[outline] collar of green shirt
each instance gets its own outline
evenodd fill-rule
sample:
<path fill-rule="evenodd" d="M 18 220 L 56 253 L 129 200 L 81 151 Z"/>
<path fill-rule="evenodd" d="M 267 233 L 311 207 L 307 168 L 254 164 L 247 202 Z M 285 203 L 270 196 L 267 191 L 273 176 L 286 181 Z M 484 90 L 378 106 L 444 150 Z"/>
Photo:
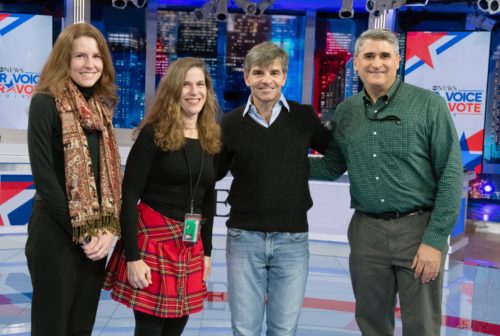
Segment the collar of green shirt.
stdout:
<path fill-rule="evenodd" d="M 372 105 L 376 104 L 381 98 L 384 101 L 390 101 L 392 96 L 395 95 L 399 84 L 401 82 L 399 78 L 396 78 L 394 82 L 385 95 L 382 96 L 378 98 L 376 102 L 372 103 L 371 99 L 367 92 L 365 88 L 363 88 L 363 101 L 368 104 Z"/>

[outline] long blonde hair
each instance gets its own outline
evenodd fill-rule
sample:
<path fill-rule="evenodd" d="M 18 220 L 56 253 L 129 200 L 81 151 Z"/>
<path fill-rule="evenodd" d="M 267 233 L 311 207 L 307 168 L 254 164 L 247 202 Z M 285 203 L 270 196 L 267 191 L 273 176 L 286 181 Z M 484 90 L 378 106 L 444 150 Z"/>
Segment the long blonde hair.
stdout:
<path fill-rule="evenodd" d="M 47 61 L 44 66 L 40 75 L 40 80 L 36 89 L 37 92 L 49 94 L 53 96 L 59 96 L 63 91 L 67 81 L 70 77 L 70 66 L 74 41 L 83 36 L 92 38 L 96 41 L 103 63 L 103 69 L 101 77 L 96 83 L 94 87 L 94 94 L 104 97 L 114 107 L 117 102 L 115 79 L 115 72 L 110 52 L 105 39 L 98 29 L 87 23 L 77 23 L 69 26 L 60 33 L 49 56 Z"/>
<path fill-rule="evenodd" d="M 182 90 L 187 72 L 193 67 L 200 68 L 204 74 L 207 94 L 205 103 L 197 119 L 198 135 L 201 146 L 204 152 L 208 154 L 215 154 L 219 152 L 221 147 L 220 132 L 220 128 L 216 121 L 216 117 L 218 112 L 218 105 L 213 88 L 212 81 L 204 61 L 198 58 L 186 57 L 177 60 L 170 64 L 156 92 L 153 104 L 147 115 L 138 127 L 139 130 L 149 123 L 154 124 L 155 136 L 155 141 L 158 146 L 164 150 L 172 151 L 181 149 L 185 145 L 184 129 L 185 125 L 182 116 L 182 110 L 180 102 Z"/>

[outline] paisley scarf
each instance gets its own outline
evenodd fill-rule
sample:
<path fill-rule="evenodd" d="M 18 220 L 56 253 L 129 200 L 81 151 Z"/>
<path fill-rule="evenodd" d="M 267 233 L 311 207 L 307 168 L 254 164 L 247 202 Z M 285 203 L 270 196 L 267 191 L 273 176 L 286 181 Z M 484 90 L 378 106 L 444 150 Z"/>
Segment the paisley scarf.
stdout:
<path fill-rule="evenodd" d="M 71 222 L 73 229 L 73 238 L 75 242 L 87 235 L 96 235 L 97 231 L 106 229 L 115 235 L 119 235 L 119 213 L 121 205 L 121 187 L 122 177 L 119 152 L 112 124 L 112 111 L 100 97 L 93 96 L 86 100 L 80 91 L 71 80 L 68 80 L 64 92 L 55 98 L 57 107 L 62 123 L 62 137 L 65 166 L 65 184 Z M 98 193 L 85 131 L 90 132 L 98 132 L 100 136 L 99 147 L 99 164 L 100 200 Z"/>

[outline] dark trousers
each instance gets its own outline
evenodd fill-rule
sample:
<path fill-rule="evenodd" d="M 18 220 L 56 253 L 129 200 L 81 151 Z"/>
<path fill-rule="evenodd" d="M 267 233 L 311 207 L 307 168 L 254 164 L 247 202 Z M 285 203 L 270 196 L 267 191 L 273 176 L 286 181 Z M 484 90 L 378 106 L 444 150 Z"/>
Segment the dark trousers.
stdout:
<path fill-rule="evenodd" d="M 33 288 L 33 293 L 31 309 L 31 336 L 76 336 L 91 335 L 94 323 L 102 285 L 106 259 L 94 262 L 86 258 L 81 248 L 72 241 L 70 236 L 48 214 L 40 201 L 35 201 L 32 216 L 28 225 L 28 238 L 25 251 Z"/>
<path fill-rule="evenodd" d="M 180 336 L 182 333 L 187 323 L 189 315 L 186 315 L 179 318 L 162 318 L 134 310 L 134 315 L 136 324 L 134 336 Z"/>
<path fill-rule="evenodd" d="M 363 335 L 370 336 L 388 336 L 394 334 L 394 312 L 396 305 L 396 295 L 399 296 L 404 336 L 440 336 L 443 275 L 444 262 L 447 250 L 442 252 L 441 271 L 437 279 L 426 284 L 422 284 L 420 279 L 414 280 L 414 271 L 411 266 L 414 257 L 421 242 L 421 238 L 429 220 L 430 212 L 391 220 L 375 219 L 355 211 L 347 233 L 351 249 L 349 261 L 352 284 L 356 300 L 356 310 L 355 315 L 357 323 Z"/>

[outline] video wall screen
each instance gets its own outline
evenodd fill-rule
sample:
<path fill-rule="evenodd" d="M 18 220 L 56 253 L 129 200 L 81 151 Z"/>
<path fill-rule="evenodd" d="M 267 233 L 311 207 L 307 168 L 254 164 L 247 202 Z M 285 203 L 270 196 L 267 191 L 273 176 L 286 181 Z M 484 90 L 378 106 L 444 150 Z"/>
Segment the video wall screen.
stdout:
<path fill-rule="evenodd" d="M 157 13 L 155 76 L 156 87 L 169 65 L 178 58 L 190 56 L 202 58 L 206 62 L 213 80 L 215 91 L 223 113 L 246 103 L 250 92 L 243 80 L 243 64 L 245 55 L 249 49 L 260 42 L 271 41 L 281 46 L 289 55 L 288 79 L 282 91 L 288 99 L 302 102 L 303 80 L 303 71 L 313 71 L 314 81 L 312 102 L 317 112 L 327 121 L 339 103 L 359 90 L 359 80 L 353 69 L 352 62 L 355 38 L 363 29 L 359 23 L 367 20 L 344 20 L 317 17 L 314 59 L 314 66 L 310 70 L 304 69 L 305 13 L 297 12 L 273 12 L 259 16 L 246 15 L 242 13 L 230 13 L 226 22 L 218 22 L 213 16 L 202 20 L 195 20 L 192 7 L 165 7 L 159 9 Z M 114 126 L 118 128 L 135 128 L 145 115 L 145 81 L 150 79 L 146 77 L 146 48 L 145 17 L 144 9 L 128 8 L 124 10 L 118 10 L 105 5 L 93 11 L 92 23 L 98 27 L 106 37 L 111 50 L 116 72 L 119 100 L 113 120 Z"/>
<path fill-rule="evenodd" d="M 230 13 L 226 22 L 219 22 L 212 18 L 196 21 L 192 14 L 193 8 L 175 8 L 158 10 L 157 21 L 155 83 L 157 85 L 171 62 L 179 58 L 190 56 L 203 58 L 208 67 L 213 80 L 216 93 L 223 112 L 227 112 L 245 103 L 250 93 L 243 80 L 243 64 L 245 55 L 250 48 L 263 41 L 271 41 L 283 47 L 289 55 L 288 79 L 283 91 L 287 98 L 301 102 L 302 94 L 304 63 L 305 16 L 299 13 L 269 14 L 258 16 L 251 16 L 239 13 Z M 140 9 L 128 9 L 122 12 L 120 16 L 115 15 L 116 9 L 103 6 L 99 20 L 94 20 L 93 24 L 99 27 L 108 40 L 116 71 L 116 82 L 118 87 L 119 103 L 116 108 L 113 122 L 116 128 L 135 128 L 144 116 L 145 81 L 146 67 L 145 62 L 146 38 L 143 20 L 144 14 Z M 317 18 L 314 60 L 314 74 L 313 103 L 317 112 L 326 117 L 328 112 L 333 112 L 338 103 L 357 92 L 359 80 L 353 69 L 352 57 L 356 35 L 361 31 L 358 23 L 351 20 Z"/>
<path fill-rule="evenodd" d="M 358 92 L 358 85 L 359 79 L 354 71 L 353 64 L 354 46 L 356 35 L 356 25 L 354 21 L 350 20 L 346 20 L 323 18 L 319 18 L 316 22 L 316 32 L 314 62 L 314 74 L 313 105 L 316 111 L 321 114 L 323 118 L 327 120 L 331 119 L 336 108 L 344 99 Z"/>
<path fill-rule="evenodd" d="M 135 128 L 144 117 L 145 77 L 145 38 L 139 35 L 137 30 L 129 27 L 125 28 L 114 27 L 107 33 L 107 38 L 116 72 L 115 79 L 118 89 L 119 102 L 115 110 L 113 121 L 114 126 L 118 128 Z"/>
<path fill-rule="evenodd" d="M 247 102 L 250 91 L 244 83 L 243 72 L 243 64 L 245 55 L 250 48 L 259 43 L 266 41 L 270 41 L 281 46 L 289 55 L 288 79 L 283 89 L 284 96 L 292 100 L 301 101 L 302 95 L 305 26 L 305 16 L 299 15 L 273 14 L 269 15 L 253 16 L 235 13 L 230 13 L 226 22 L 218 22 L 214 19 L 196 20 L 190 11 L 170 10 L 166 9 L 158 11 L 158 22 L 156 52 L 156 84 L 160 81 L 169 64 L 179 58 L 190 56 L 203 58 L 209 69 L 221 108 L 225 113 Z"/>
<path fill-rule="evenodd" d="M 146 51 L 145 8 L 137 8 L 130 6 L 124 9 L 112 8 L 111 3 L 107 4 L 97 2 L 92 4 L 91 23 L 101 31 L 107 40 L 111 53 L 115 69 L 115 81 L 118 88 L 117 94 L 119 99 L 113 117 L 113 125 L 117 128 L 135 128 L 144 117 L 145 111 Z"/>
<path fill-rule="evenodd" d="M 492 45 L 490 49 L 490 55 L 488 68 L 489 72 L 488 90 L 487 95 L 485 122 L 484 148 L 483 163 L 483 173 L 488 174 L 500 174 L 500 32 L 492 32 Z M 500 199 L 500 193 L 497 198 Z M 500 183 L 498 183 L 499 188 L 500 190 Z"/>

